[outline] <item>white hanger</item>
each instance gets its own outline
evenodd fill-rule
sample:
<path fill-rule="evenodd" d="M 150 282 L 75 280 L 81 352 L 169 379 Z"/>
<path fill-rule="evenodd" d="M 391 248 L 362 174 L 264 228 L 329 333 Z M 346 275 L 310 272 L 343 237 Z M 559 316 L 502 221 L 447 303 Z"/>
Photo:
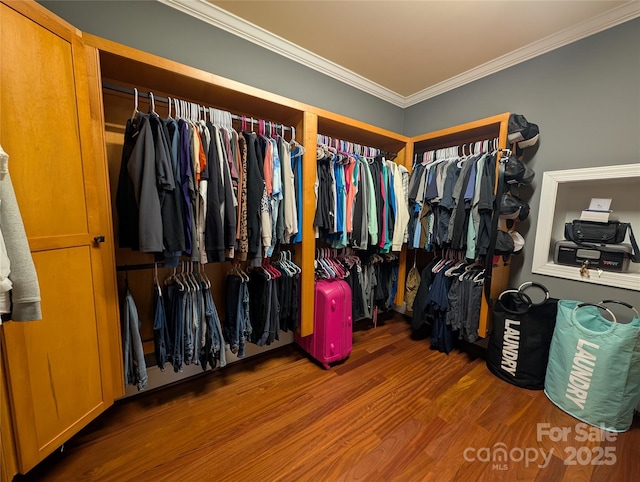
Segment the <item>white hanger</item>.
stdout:
<path fill-rule="evenodd" d="M 162 291 L 159 283 L 158 276 L 157 266 L 157 262 L 154 262 L 154 286 L 157 288 L 159 297 L 162 297 Z"/>
<path fill-rule="evenodd" d="M 139 111 L 138 110 L 139 103 L 138 92 L 137 88 L 134 87 L 134 109 L 131 118 L 133 120 L 135 118 Z"/>
<path fill-rule="evenodd" d="M 150 102 L 150 106 L 149 104 L 150 109 L 150 113 L 155 114 L 156 114 L 155 109 L 155 101 L 154 94 L 150 91 L 148 94 L 148 95 Z"/>

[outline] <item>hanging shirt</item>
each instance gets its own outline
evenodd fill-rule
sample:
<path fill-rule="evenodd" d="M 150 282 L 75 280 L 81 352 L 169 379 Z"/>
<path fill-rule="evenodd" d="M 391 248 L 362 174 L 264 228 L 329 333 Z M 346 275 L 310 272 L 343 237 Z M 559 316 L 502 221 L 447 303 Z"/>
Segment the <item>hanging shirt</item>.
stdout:
<path fill-rule="evenodd" d="M 366 178 L 366 182 L 368 186 L 368 191 L 367 222 L 367 226 L 369 237 L 368 244 L 375 245 L 378 243 L 379 238 L 377 209 L 375 191 L 373 179 L 369 163 L 365 160 L 362 164 L 363 171 Z"/>
<path fill-rule="evenodd" d="M 297 224 L 296 194 L 295 183 L 295 177 L 292 165 L 293 160 L 291 156 L 290 145 L 282 139 L 280 144 L 282 155 L 281 161 L 283 185 L 282 184 L 284 209 L 284 243 L 291 243 L 295 234 L 297 234 L 298 229 Z"/>
<path fill-rule="evenodd" d="M 476 173 L 473 197 L 471 201 L 471 218 L 468 224 L 467 239 L 467 247 L 465 255 L 466 259 L 475 259 L 476 255 L 476 246 L 477 242 L 476 238 L 476 234 L 479 228 L 480 218 L 478 207 L 480 196 L 480 187 L 485 163 L 486 155 L 485 155 L 480 158 L 476 164 Z"/>
<path fill-rule="evenodd" d="M 408 203 L 407 195 L 409 191 L 405 191 L 405 185 L 408 187 L 408 183 L 405 184 L 405 180 L 404 172 L 408 172 L 404 167 L 392 162 L 390 164 L 395 171 L 393 178 L 393 182 L 395 198 L 395 220 L 393 232 L 392 245 L 391 249 L 394 251 L 400 251 L 407 232 L 407 224 L 409 220 Z"/>
<path fill-rule="evenodd" d="M 177 244 L 172 249 L 165 239 L 165 265 L 168 267 L 177 266 L 178 258 L 186 248 L 184 225 L 185 221 L 183 217 L 183 199 L 181 193 L 180 182 L 180 168 L 178 160 L 179 140 L 179 130 L 177 120 L 170 118 L 161 120 L 167 143 L 171 166 L 176 189 L 167 194 L 165 201 L 166 206 L 163 206 L 163 210 L 169 211 L 174 218 L 173 231 Z"/>
<path fill-rule="evenodd" d="M 354 202 L 354 206 L 352 242 L 353 247 L 359 249 L 367 249 L 368 233 L 367 229 L 368 223 L 368 185 L 366 181 L 366 176 L 364 172 L 363 160 L 358 157 L 356 159 L 356 167 L 354 171 L 354 182 L 357 187 Z"/>
<path fill-rule="evenodd" d="M 346 199 L 346 214 L 345 218 L 346 230 L 349 234 L 353 232 L 353 206 L 355 195 L 357 191 L 357 184 L 354 178 L 354 174 L 357 164 L 353 158 L 349 156 L 348 164 L 344 165 L 345 184 L 347 196 Z"/>
<path fill-rule="evenodd" d="M 240 133 L 238 136 L 238 148 L 241 165 L 241 175 L 240 196 L 242 200 L 239 219 L 239 231 L 238 256 L 239 260 L 246 261 L 249 249 L 248 230 L 248 164 L 247 145 L 245 137 Z"/>
<path fill-rule="evenodd" d="M 182 199 L 183 222 L 183 226 L 185 241 L 185 254 L 191 254 L 192 250 L 193 231 L 194 223 L 194 209 L 191 192 L 194 188 L 194 184 L 191 175 L 191 155 L 188 124 L 182 119 L 178 120 L 180 143 L 178 153 L 178 161 L 180 168 L 180 187 Z"/>
<path fill-rule="evenodd" d="M 248 247 L 248 257 L 252 258 L 260 255 L 261 237 L 261 202 L 264 190 L 263 163 L 262 152 L 259 145 L 257 135 L 253 132 L 243 132 L 243 135 L 246 140 L 247 152 L 247 225 Z"/>
<path fill-rule="evenodd" d="M 295 145 L 292 155 L 292 168 L 294 175 L 294 184 L 296 189 L 297 223 L 297 231 L 292 240 L 293 243 L 298 243 L 302 241 L 302 217 L 303 211 L 302 204 L 303 200 L 302 183 L 302 150 L 300 146 Z M 317 185 L 314 185 L 314 190 L 316 205 L 317 203 Z"/>
<path fill-rule="evenodd" d="M 406 209 L 407 220 L 404 222 L 403 237 L 403 242 L 407 243 L 408 239 L 408 227 L 410 207 L 409 200 L 409 181 L 410 177 L 408 169 L 402 165 L 398 165 L 398 169 L 400 173 L 401 177 L 402 191 L 402 199 Z"/>
<path fill-rule="evenodd" d="M 277 244 L 277 228 L 280 204 L 283 196 L 282 191 L 282 179 L 281 164 L 277 145 L 275 139 L 269 139 L 269 143 L 271 147 L 273 172 L 272 185 L 272 192 L 270 198 L 270 207 L 272 219 L 272 232 L 271 237 L 272 241 L 267 251 L 267 256 L 271 257 L 276 244 Z"/>
<path fill-rule="evenodd" d="M 207 128 L 209 129 L 211 138 L 208 155 L 206 172 L 201 173 L 201 179 L 207 180 L 207 200 L 205 230 L 205 246 L 208 262 L 219 262 L 224 261 L 224 250 L 225 246 L 223 221 L 224 205 L 225 198 L 224 193 L 223 176 L 222 167 L 219 156 L 221 152 L 218 146 L 216 128 L 209 122 L 207 122 Z"/>

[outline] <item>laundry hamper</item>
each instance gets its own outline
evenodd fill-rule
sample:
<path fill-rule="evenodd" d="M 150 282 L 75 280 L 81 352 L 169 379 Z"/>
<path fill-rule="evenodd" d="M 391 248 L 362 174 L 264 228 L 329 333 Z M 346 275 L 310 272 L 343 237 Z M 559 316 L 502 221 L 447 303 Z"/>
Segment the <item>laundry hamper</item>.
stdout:
<path fill-rule="evenodd" d="M 593 304 L 561 299 L 558 303 L 557 321 L 551 345 L 544 392 L 553 403 L 572 416 L 586 423 L 614 432 L 622 432 L 630 429 L 634 411 L 640 401 L 640 317 L 632 306 L 622 302 L 618 302 L 634 310 L 635 315 L 629 323 L 618 322 L 612 312 L 603 305 L 609 301 Z M 609 318 L 604 316 L 605 311 Z"/>
<path fill-rule="evenodd" d="M 546 287 L 538 283 L 528 282 L 523 284 L 517 289 L 507 290 L 501 293 L 495 304 L 493 312 L 493 330 L 490 336 L 486 358 L 487 368 L 500 379 L 517 386 L 528 389 L 543 390 L 550 346 L 555 326 L 558 300 L 551 297 Z M 545 297 L 542 301 L 534 303 L 525 291 L 531 287 L 536 287 L 543 291 Z"/>

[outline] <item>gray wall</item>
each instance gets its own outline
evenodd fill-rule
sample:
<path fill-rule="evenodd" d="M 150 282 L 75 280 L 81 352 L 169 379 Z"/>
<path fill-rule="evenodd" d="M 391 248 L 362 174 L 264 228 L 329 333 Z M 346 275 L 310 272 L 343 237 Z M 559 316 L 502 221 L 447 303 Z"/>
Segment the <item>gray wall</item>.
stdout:
<path fill-rule="evenodd" d="M 401 132 L 403 123 L 403 109 L 233 35 L 156 1 L 54 1 L 40 0 L 41 4 L 76 27 L 83 31 L 252 86 L 381 127 L 396 132 Z"/>
<path fill-rule="evenodd" d="M 610 288 L 545 276 L 532 275 L 531 271 L 541 185 L 543 171 L 624 164 L 640 162 L 640 19 L 636 19 L 510 68 L 406 109 L 404 133 L 413 136 L 504 112 L 521 113 L 540 127 L 540 140 L 535 153 L 527 152 L 525 158 L 537 174 L 532 185 L 520 188 L 520 196 L 532 206 L 529 218 L 519 229 L 526 238 L 524 255 L 514 257 L 512 280 L 514 287 L 526 280 L 538 281 L 547 286 L 555 297 L 590 301 L 616 297 L 640 307 L 640 294 L 636 291 Z M 640 211 L 640 196 L 636 196 L 635 211 Z"/>
<path fill-rule="evenodd" d="M 145 1 L 42 1 L 43 5 L 82 30 L 136 48 L 384 128 L 412 136 L 467 122 L 507 111 L 521 113 L 541 127 L 541 138 L 534 155 L 527 163 L 536 171 L 536 178 L 531 186 L 521 188 L 520 195 L 529 202 L 532 209 L 529 219 L 519 227 L 527 242 L 523 255 L 514 258 L 512 285 L 533 279 L 546 284 L 555 297 L 589 300 L 617 298 L 640 306 L 640 294 L 635 291 L 610 288 L 544 276 L 532 275 L 531 270 L 542 175 L 543 171 L 640 162 L 640 19 L 636 19 L 403 110 L 157 2 Z"/>

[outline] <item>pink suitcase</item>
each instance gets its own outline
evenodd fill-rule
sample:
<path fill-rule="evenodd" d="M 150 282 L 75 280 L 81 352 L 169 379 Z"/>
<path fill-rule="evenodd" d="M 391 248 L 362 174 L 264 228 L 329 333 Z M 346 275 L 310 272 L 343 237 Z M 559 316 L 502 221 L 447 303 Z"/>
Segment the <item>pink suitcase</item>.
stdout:
<path fill-rule="evenodd" d="M 329 363 L 346 359 L 352 351 L 352 298 L 350 286 L 344 280 L 321 280 L 316 282 L 315 289 L 314 324 L 314 331 L 312 335 L 301 337 L 296 333 L 295 339 L 302 349 L 322 364 L 325 369 L 329 369 Z"/>

